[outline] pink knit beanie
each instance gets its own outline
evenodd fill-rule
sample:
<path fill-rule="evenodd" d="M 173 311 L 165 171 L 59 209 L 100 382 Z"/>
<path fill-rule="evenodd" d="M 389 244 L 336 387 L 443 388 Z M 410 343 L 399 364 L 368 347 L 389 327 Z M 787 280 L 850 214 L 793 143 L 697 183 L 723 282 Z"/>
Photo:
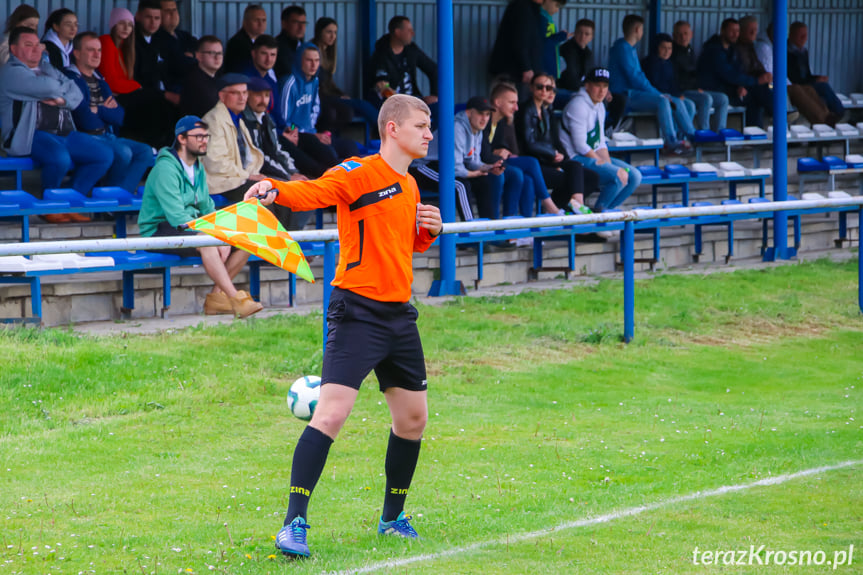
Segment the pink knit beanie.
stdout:
<path fill-rule="evenodd" d="M 125 20 L 130 22 L 134 24 L 134 18 L 132 13 L 128 9 L 124 8 L 115 8 L 110 12 L 109 25 L 109 31 L 113 29 L 116 24 L 120 22 Z"/>

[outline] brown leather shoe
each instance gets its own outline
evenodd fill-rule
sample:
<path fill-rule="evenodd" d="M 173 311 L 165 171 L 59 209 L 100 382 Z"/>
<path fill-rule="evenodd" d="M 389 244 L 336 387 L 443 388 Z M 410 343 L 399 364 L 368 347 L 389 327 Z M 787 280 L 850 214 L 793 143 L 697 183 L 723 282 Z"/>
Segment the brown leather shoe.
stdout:
<path fill-rule="evenodd" d="M 65 214 L 70 220 L 72 222 L 81 223 L 90 222 L 91 218 L 82 214 L 76 213 Z"/>
<path fill-rule="evenodd" d="M 207 294 L 203 308 L 205 314 L 210 315 L 233 314 L 234 312 L 229 299 L 227 295 L 221 291 L 217 293 L 211 293 Z"/>
<path fill-rule="evenodd" d="M 237 292 L 236 297 L 229 298 L 230 304 L 236 317 L 243 318 L 247 317 L 262 310 L 263 306 L 259 302 L 255 302 L 247 292 L 241 290 Z"/>
<path fill-rule="evenodd" d="M 48 223 L 58 224 L 61 223 L 68 223 L 72 221 L 69 217 L 69 214 L 46 214 L 40 217 Z"/>

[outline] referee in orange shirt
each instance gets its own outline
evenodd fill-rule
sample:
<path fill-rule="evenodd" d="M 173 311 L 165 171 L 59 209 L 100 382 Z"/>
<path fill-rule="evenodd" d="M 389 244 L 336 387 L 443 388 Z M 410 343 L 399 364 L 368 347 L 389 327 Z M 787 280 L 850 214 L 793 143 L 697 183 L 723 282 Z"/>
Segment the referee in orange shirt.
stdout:
<path fill-rule="evenodd" d="M 366 158 L 351 158 L 331 169 L 317 180 L 288 182 L 265 179 L 251 187 L 244 197 L 263 197 L 262 204 L 277 203 L 301 212 L 336 205 L 340 247 L 340 255 L 327 315 L 328 331 L 322 371 L 321 397 L 309 425 L 305 428 L 294 451 L 288 510 L 283 528 L 277 536 L 276 547 L 289 557 L 308 557 L 310 553 L 306 540 L 308 502 L 325 465 L 329 449 L 352 410 L 362 381 L 374 369 L 393 419 L 385 462 L 386 488 L 378 534 L 417 538 L 403 505 L 418 461 L 422 436 L 427 420 L 427 387 L 425 361 L 416 322 L 418 311 L 410 304 L 412 276 L 412 253 L 425 251 L 443 229 L 438 207 L 421 204 L 418 186 L 407 170 L 413 160 L 426 156 L 432 136 L 429 107 L 419 98 L 397 94 L 387 99 L 379 112 L 378 126 L 382 141 L 380 153 Z"/>

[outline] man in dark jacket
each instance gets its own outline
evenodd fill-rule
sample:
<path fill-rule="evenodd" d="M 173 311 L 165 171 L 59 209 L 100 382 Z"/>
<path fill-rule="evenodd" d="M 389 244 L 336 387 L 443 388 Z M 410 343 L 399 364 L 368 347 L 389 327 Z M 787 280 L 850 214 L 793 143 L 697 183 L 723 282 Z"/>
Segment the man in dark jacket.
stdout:
<path fill-rule="evenodd" d="M 572 91 L 578 91 L 582 85 L 582 80 L 587 72 L 595 68 L 595 58 L 589 45 L 594 36 L 595 26 L 594 22 L 588 19 L 581 19 L 576 24 L 574 36 L 560 46 L 560 55 L 564 60 L 566 67 L 561 74 L 558 84 L 561 88 Z"/>
<path fill-rule="evenodd" d="M 134 79 L 146 90 L 155 90 L 163 93 L 165 99 L 171 102 L 175 106 L 179 105 L 180 97 L 178 92 L 171 91 L 167 83 L 169 79 L 168 68 L 168 61 L 164 56 L 161 44 L 157 35 L 161 25 L 161 8 L 159 0 L 140 0 L 135 17 L 136 22 L 135 45 L 135 57 Z"/>
<path fill-rule="evenodd" d="M 291 5 L 283 10 L 281 16 L 282 30 L 276 38 L 278 42 L 278 56 L 273 70 L 279 80 L 291 74 L 296 52 L 304 40 L 307 24 L 307 16 L 304 8 L 297 5 Z"/>
<path fill-rule="evenodd" d="M 651 53 L 641 61 L 642 68 L 649 82 L 658 90 L 669 97 L 674 104 L 673 113 L 674 119 L 678 132 L 682 132 L 690 138 L 694 136 L 695 129 L 693 122 L 696 111 L 696 106 L 694 102 L 684 96 L 675 78 L 674 67 L 670 60 L 673 49 L 673 39 L 667 34 L 661 33 L 656 35 Z"/>
<path fill-rule="evenodd" d="M 171 58 L 166 54 L 157 34 L 161 25 L 161 6 L 159 0 L 140 0 L 135 16 L 136 22 L 134 80 L 141 84 L 142 89 L 126 99 L 124 104 L 128 112 L 124 126 L 124 135 L 133 139 L 145 142 L 156 149 L 172 141 L 171 129 L 177 118 L 180 101 L 179 86 L 169 86 L 170 78 L 168 65 Z"/>
<path fill-rule="evenodd" d="M 744 73 L 756 79 L 767 73 L 768 81 L 771 85 L 773 80 L 772 73 L 769 73 L 761 63 L 758 57 L 755 46 L 755 42 L 758 36 L 759 25 L 757 19 L 752 15 L 742 17 L 739 22 L 740 28 L 740 34 L 736 43 L 736 47 L 738 54 Z"/>
<path fill-rule="evenodd" d="M 66 74 L 73 79 L 83 95 L 82 101 L 73 111 L 73 117 L 78 130 L 93 136 L 113 150 L 113 161 L 103 181 L 106 186 L 118 186 L 130 192 L 135 193 L 147 169 L 154 164 L 153 150 L 146 144 L 115 136 L 124 121 L 124 109 L 115 100 L 107 83 L 99 74 L 97 70 L 101 62 L 101 46 L 98 35 L 92 32 L 84 32 L 76 36 L 73 42 L 73 54 L 76 64 L 67 68 Z"/>
<path fill-rule="evenodd" d="M 716 130 L 726 129 L 729 100 L 725 93 L 717 91 L 710 91 L 699 88 L 697 78 L 697 59 L 691 44 L 693 34 L 691 26 L 688 22 L 682 20 L 675 23 L 673 30 L 673 46 L 671 58 L 671 62 L 674 68 L 675 79 L 679 89 L 685 97 L 693 101 L 696 106 L 696 114 L 694 122 L 696 128 L 702 130 L 710 130 L 711 109 L 714 110 Z"/>
<path fill-rule="evenodd" d="M 829 119 L 827 123 L 835 123 L 841 120 L 845 113 L 844 107 L 829 84 L 827 76 L 814 75 L 810 69 L 808 49 L 805 47 L 808 39 L 808 28 L 804 23 L 797 21 L 790 26 L 788 45 L 788 77 L 792 84 L 807 85 L 812 85 L 831 113 L 833 117 Z"/>
<path fill-rule="evenodd" d="M 160 45 L 163 57 L 167 62 L 167 80 L 166 84 L 171 91 L 178 91 L 182 85 L 185 77 L 196 65 L 194 54 L 198 41 L 192 34 L 184 30 L 179 29 L 180 17 L 176 0 L 160 0 L 161 14 L 161 28 L 154 34 Z"/>
<path fill-rule="evenodd" d="M 224 54 L 221 41 L 216 36 L 205 36 L 200 39 L 195 53 L 197 64 L 187 75 L 183 86 L 182 99 L 180 109 L 182 116 L 191 115 L 200 117 L 204 115 L 218 103 L 219 84 L 216 76 L 224 61 Z"/>
<path fill-rule="evenodd" d="M 381 37 L 375 44 L 375 50 L 371 58 L 372 79 L 369 100 L 379 109 L 389 92 L 411 95 L 423 99 L 427 104 L 431 105 L 437 102 L 437 87 L 438 80 L 436 63 L 421 50 L 413 41 L 415 32 L 410 20 L 404 16 L 395 16 L 388 23 L 388 34 Z M 427 75 L 430 86 L 430 95 L 423 96 L 417 82 L 417 67 Z"/>
<path fill-rule="evenodd" d="M 229 39 L 226 47 L 223 70 L 225 72 L 241 72 L 251 60 L 251 51 L 257 38 L 267 32 L 267 13 L 260 5 L 253 4 L 248 6 L 244 11 L 242 28 Z"/>
<path fill-rule="evenodd" d="M 698 60 L 697 69 L 698 87 L 708 91 L 720 91 L 728 95 L 730 103 L 746 106 L 748 123 L 759 126 L 763 125 L 763 110 L 772 114 L 772 91 L 768 85 L 770 78 L 767 73 L 755 79 L 745 73 L 735 45 L 738 39 L 740 31 L 738 20 L 728 18 L 722 22 L 720 34 L 715 35 L 706 42 Z"/>
<path fill-rule="evenodd" d="M 271 87 L 272 93 L 268 113 L 273 113 L 274 102 L 278 100 L 278 80 L 273 68 L 277 61 L 279 45 L 278 41 L 270 35 L 264 34 L 258 38 L 252 51 L 252 61 L 240 72 L 247 77 L 263 79 Z"/>
<path fill-rule="evenodd" d="M 520 98 L 526 98 L 530 93 L 530 83 L 534 74 L 542 71 L 542 60 L 544 36 L 543 31 L 544 22 L 541 12 L 542 0 L 512 0 L 505 10 L 499 26 L 489 63 L 489 72 L 493 77 L 502 76 L 518 86 Z"/>
<path fill-rule="evenodd" d="M 588 72 L 596 67 L 594 54 L 589 46 L 594 37 L 595 29 L 595 23 L 588 19 L 581 19 L 576 24 L 574 36 L 560 46 L 560 56 L 564 59 L 566 66 L 558 82 L 559 87 L 574 93 L 579 91 L 583 84 L 582 80 Z M 624 93 L 614 96 L 609 92 L 606 97 L 605 104 L 607 111 L 605 127 L 607 132 L 611 132 L 613 127 L 617 126 L 625 111 L 627 98 Z"/>

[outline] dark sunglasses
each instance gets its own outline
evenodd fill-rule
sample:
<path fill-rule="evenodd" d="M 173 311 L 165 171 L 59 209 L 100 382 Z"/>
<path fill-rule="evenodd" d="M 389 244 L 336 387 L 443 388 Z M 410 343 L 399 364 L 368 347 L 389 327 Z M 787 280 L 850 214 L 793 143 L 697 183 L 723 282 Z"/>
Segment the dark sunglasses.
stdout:
<path fill-rule="evenodd" d="M 541 91 L 545 91 L 554 92 L 556 91 L 556 87 L 552 85 L 547 85 L 544 84 L 540 85 L 535 85 L 534 88 Z"/>

